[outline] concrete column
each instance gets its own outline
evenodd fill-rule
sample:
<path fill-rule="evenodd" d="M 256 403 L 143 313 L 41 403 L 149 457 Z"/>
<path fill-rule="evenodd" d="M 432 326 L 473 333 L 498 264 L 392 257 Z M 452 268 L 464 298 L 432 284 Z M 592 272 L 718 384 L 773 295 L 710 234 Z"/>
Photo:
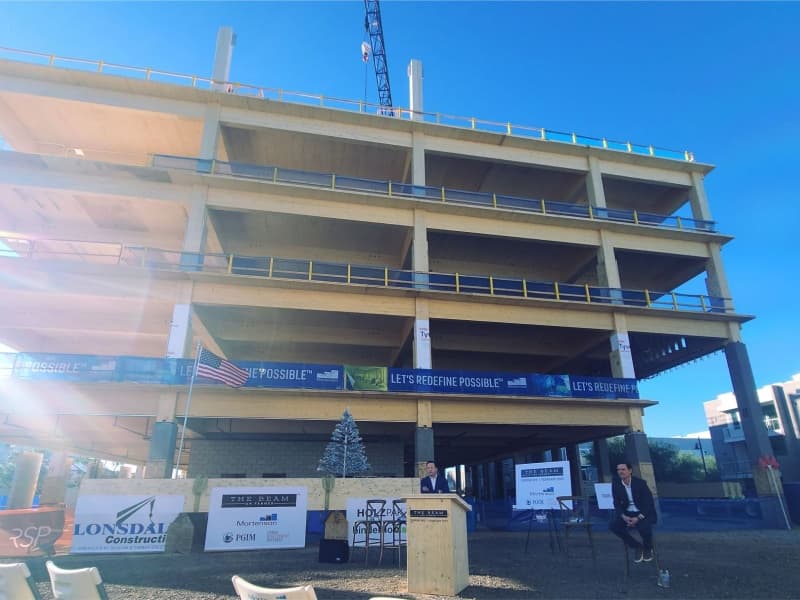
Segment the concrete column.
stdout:
<path fill-rule="evenodd" d="M 570 475 L 572 491 L 572 495 L 583 496 L 582 474 L 579 449 L 578 444 L 567 444 L 566 449 L 567 459 L 570 464 Z"/>
<path fill-rule="evenodd" d="M 631 432 L 625 434 L 625 453 L 626 461 L 631 464 L 634 475 L 638 476 L 646 481 L 654 497 L 657 511 L 660 513 L 657 496 L 657 487 L 647 438 L 646 434 L 639 431 Z"/>
<path fill-rule="evenodd" d="M 188 209 L 188 216 L 185 230 L 183 248 L 184 252 L 200 253 L 204 252 L 206 243 L 207 231 L 207 203 L 208 189 L 206 186 L 194 185 L 191 191 Z"/>
<path fill-rule="evenodd" d="M 413 348 L 413 360 L 414 368 L 419 369 L 432 369 L 432 353 L 430 331 L 430 324 L 427 300 L 418 298 L 416 300 L 416 309 L 414 329 Z"/>
<path fill-rule="evenodd" d="M 624 315 L 614 313 L 615 331 L 611 334 L 610 339 L 611 351 L 609 355 L 610 364 L 613 377 L 620 378 L 636 379 L 636 377 L 626 320 Z"/>
<path fill-rule="evenodd" d="M 31 508 L 33 501 L 43 460 L 43 454 L 36 452 L 21 452 L 16 456 L 15 463 L 15 470 L 12 480 L 11 489 L 8 496 L 7 509 L 26 509 Z"/>
<path fill-rule="evenodd" d="M 177 436 L 177 424 L 174 422 L 164 421 L 162 422 L 156 422 L 153 427 L 149 450 L 148 459 L 146 465 L 145 477 L 149 479 L 158 478 L 171 478 L 172 474 L 172 470 L 175 465 L 174 460 Z"/>
<path fill-rule="evenodd" d="M 409 82 L 409 107 L 412 112 L 411 120 L 423 120 L 423 73 L 422 62 L 417 59 L 411 59 L 407 71 Z"/>
<path fill-rule="evenodd" d="M 607 438 L 601 438 L 593 441 L 593 447 L 595 462 L 595 466 L 597 469 L 599 482 L 611 482 L 614 468 L 610 463 L 610 458 Z"/>
<path fill-rule="evenodd" d="M 725 353 L 734 394 L 736 399 L 741 424 L 744 435 L 748 458 L 752 466 L 755 486 L 759 496 L 776 496 L 775 486 L 768 476 L 767 471 L 759 466 L 759 460 L 763 457 L 770 457 L 774 455 L 764 420 L 763 412 L 760 404 L 749 358 L 745 344 L 741 342 L 729 342 L 725 347 Z M 781 487 L 778 476 L 778 492 Z"/>
<path fill-rule="evenodd" d="M 709 221 L 713 220 L 704 188 L 703 177 L 700 173 L 692 172 L 691 175 L 692 186 L 689 191 L 689 197 L 693 218 L 696 220 L 705 220 Z"/>
<path fill-rule="evenodd" d="M 236 43 L 236 37 L 233 31 L 232 27 L 225 26 L 219 28 L 217 35 L 215 53 L 212 71 L 212 78 L 214 82 L 220 82 L 214 84 L 213 89 L 220 91 L 226 91 L 226 87 L 225 83 L 229 81 L 230 77 L 230 69 L 233 51 Z"/>
<path fill-rule="evenodd" d="M 586 178 L 587 193 L 590 205 L 594 207 L 602 208 L 606 208 L 606 202 L 601 174 L 598 157 L 590 156 L 588 160 L 588 165 L 589 169 Z"/>

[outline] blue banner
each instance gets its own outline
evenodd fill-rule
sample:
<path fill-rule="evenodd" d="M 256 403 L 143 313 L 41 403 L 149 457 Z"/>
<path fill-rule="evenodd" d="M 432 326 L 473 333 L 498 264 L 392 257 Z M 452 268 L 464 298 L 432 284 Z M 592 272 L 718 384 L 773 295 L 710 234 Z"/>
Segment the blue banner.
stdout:
<path fill-rule="evenodd" d="M 476 372 L 411 369 L 389 369 L 388 391 L 407 392 L 417 392 L 447 394 L 511 395 L 527 395 L 528 382 L 525 375 L 516 375 Z"/>
<path fill-rule="evenodd" d="M 511 374 L 482 372 L 331 365 L 274 362 L 236 361 L 236 365 L 248 370 L 251 376 L 244 387 L 273 389 L 362 390 L 417 393 L 480 395 L 498 395 L 614 399 L 639 399 L 637 380 L 594 377 L 574 375 Z M 0 370 L 21 379 L 81 382 L 121 382 L 168 385 L 187 385 L 191 378 L 194 360 L 122 356 L 101 356 L 36 353 L 0 354 Z M 196 383 L 204 385 L 223 385 L 199 377 Z M 384 374 L 378 383 L 375 379 L 377 371 Z M 345 370 L 348 380 L 345 386 Z"/>

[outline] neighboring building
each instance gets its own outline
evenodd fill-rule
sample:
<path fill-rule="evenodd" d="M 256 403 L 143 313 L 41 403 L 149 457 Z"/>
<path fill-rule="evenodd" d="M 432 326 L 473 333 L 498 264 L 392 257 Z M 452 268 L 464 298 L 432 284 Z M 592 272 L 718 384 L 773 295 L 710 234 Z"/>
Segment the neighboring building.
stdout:
<path fill-rule="evenodd" d="M 192 476 L 311 476 L 345 407 L 357 420 L 374 473 L 410 477 L 426 459 L 470 466 L 465 477 L 485 494 L 504 496 L 514 462 L 567 456 L 577 468 L 578 445 L 625 433 L 636 462 L 648 474 L 642 415 L 650 400 L 638 399 L 635 382 L 724 348 L 734 384 L 746 402 L 751 374 L 739 326 L 752 317 L 736 312 L 724 272 L 720 248 L 732 239 L 712 219 L 702 180 L 712 168 L 687 152 L 422 112 L 422 106 L 391 110 L 243 85 L 192 77 L 9 51 L 0 62 L 0 135 L 13 150 L 0 153 L 0 304 L 0 341 L 25 354 L 6 357 L 0 440 L 52 447 L 147 467 L 148 477 L 168 476 L 175 461 Z M 247 368 L 260 383 L 238 391 L 198 381 L 188 402 L 187 384 L 197 343 Z M 708 289 L 685 293 L 684 284 L 705 275 Z M 230 63 L 230 48 L 221 43 L 216 66 Z M 185 451 L 176 453 L 185 421 Z"/>
<path fill-rule="evenodd" d="M 784 481 L 800 481 L 800 411 L 798 404 L 800 397 L 800 374 L 795 374 L 789 382 L 767 385 L 757 390 L 763 416 L 764 424 L 769 434 L 769 439 L 774 455 L 778 462 Z M 729 392 L 720 395 L 714 400 L 704 403 L 704 408 L 716 455 L 718 467 L 723 480 L 745 480 L 752 479 L 752 472 L 745 445 L 745 437 L 735 395 Z"/>

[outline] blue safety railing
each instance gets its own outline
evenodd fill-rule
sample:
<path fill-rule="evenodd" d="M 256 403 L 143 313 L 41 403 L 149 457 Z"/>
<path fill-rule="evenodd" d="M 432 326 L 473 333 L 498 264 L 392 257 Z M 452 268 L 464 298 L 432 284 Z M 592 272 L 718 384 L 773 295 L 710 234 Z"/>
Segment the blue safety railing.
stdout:
<path fill-rule="evenodd" d="M 0 258 L 93 262 L 103 264 L 116 264 L 161 270 L 211 273 L 324 283 L 433 291 L 438 292 L 574 302 L 709 313 L 734 313 L 730 299 L 714 296 L 679 293 L 674 291 L 636 290 L 592 285 L 479 274 L 422 272 L 385 266 L 363 265 L 270 256 L 250 256 L 233 254 L 193 253 L 110 243 L 52 240 L 31 240 L 23 238 L 0 237 Z"/>
<path fill-rule="evenodd" d="M 634 210 L 601 208 L 550 200 L 519 197 L 493 193 L 458 190 L 443 187 L 423 186 L 389 181 L 368 179 L 272 166 L 265 166 L 158 154 L 153 156 L 152 165 L 157 168 L 180 170 L 284 184 L 310 186 L 335 190 L 378 194 L 386 196 L 507 210 L 514 210 L 545 215 L 564 216 L 603 221 L 618 222 L 683 230 L 715 232 L 715 222 L 670 215 L 662 215 Z"/>

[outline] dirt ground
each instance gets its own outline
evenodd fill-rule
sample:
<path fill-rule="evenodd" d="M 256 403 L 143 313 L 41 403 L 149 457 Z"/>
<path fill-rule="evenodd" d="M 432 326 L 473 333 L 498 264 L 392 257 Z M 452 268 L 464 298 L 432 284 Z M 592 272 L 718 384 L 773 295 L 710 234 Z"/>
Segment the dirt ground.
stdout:
<path fill-rule="evenodd" d="M 625 578 L 624 553 L 620 542 L 601 527 L 594 533 L 598 567 L 594 568 L 585 536 L 575 538 L 570 559 L 559 551 L 551 552 L 547 532 L 534 532 L 525 554 L 526 533 L 482 530 L 469 535 L 470 585 L 456 597 L 467 599 L 563 599 L 654 598 L 663 597 L 695 599 L 738 598 L 800 598 L 800 531 L 664 532 L 655 534 L 659 561 L 671 574 L 670 589 L 658 588 L 655 563 L 630 564 L 630 577 Z M 317 539 L 311 538 L 305 549 L 196 554 L 80 555 L 57 556 L 52 560 L 62 567 L 98 566 L 112 600 L 218 600 L 235 598 L 230 578 L 235 573 L 259 585 L 278 587 L 312 583 L 320 600 L 366 600 L 377 595 L 420 600 L 441 600 L 445 597 L 407 593 L 405 571 L 396 566 L 396 555 L 387 553 L 381 565 L 364 566 L 362 550 L 357 550 L 348 564 L 319 564 Z M 44 600 L 52 599 L 43 558 L 32 558 L 27 561 Z"/>

